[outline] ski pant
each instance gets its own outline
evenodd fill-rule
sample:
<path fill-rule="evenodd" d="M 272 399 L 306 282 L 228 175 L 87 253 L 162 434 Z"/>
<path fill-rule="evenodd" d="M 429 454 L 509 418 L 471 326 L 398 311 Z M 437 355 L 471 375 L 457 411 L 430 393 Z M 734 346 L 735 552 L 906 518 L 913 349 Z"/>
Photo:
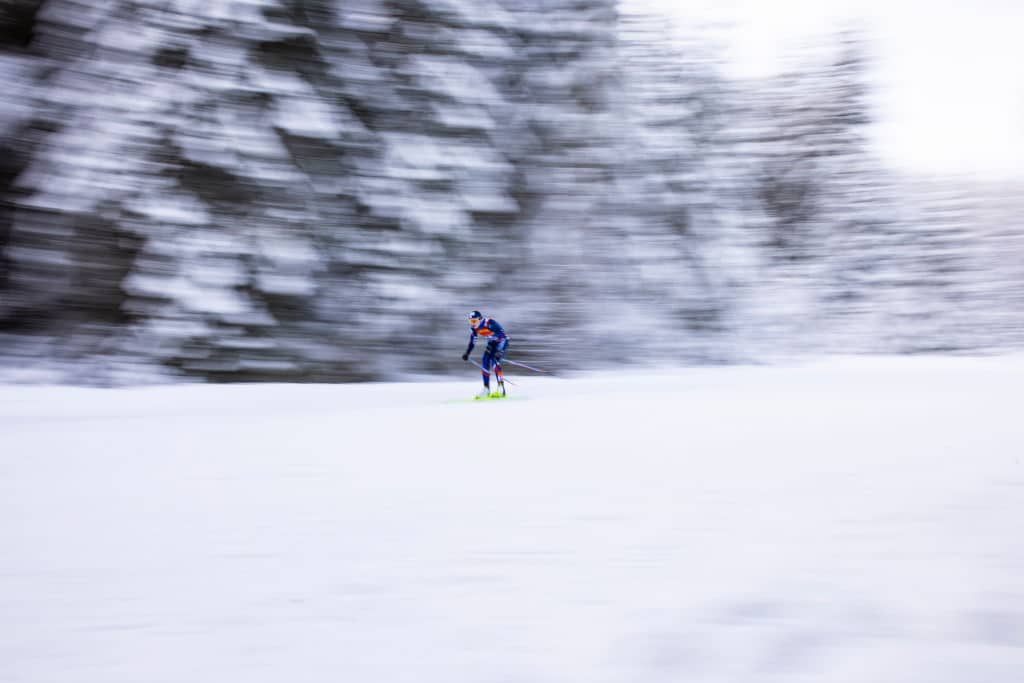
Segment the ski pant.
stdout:
<path fill-rule="evenodd" d="M 509 345 L 509 341 L 507 338 L 499 342 L 497 341 L 489 341 L 482 357 L 481 364 L 483 368 L 482 377 L 485 388 L 490 386 L 490 372 L 492 367 L 499 383 L 503 383 L 504 379 L 501 361 L 507 351 Z"/>

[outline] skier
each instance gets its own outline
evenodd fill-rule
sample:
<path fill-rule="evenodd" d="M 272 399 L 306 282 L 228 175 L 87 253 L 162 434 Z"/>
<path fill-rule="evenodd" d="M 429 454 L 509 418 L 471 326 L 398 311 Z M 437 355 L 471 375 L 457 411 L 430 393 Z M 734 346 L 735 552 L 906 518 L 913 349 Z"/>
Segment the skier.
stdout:
<path fill-rule="evenodd" d="M 504 329 L 498 322 L 491 318 L 486 318 L 478 311 L 473 311 L 469 317 L 471 332 L 468 346 L 462 358 L 465 362 L 469 359 L 469 355 L 473 350 L 478 336 L 485 338 L 487 342 L 487 346 L 481 360 L 482 376 L 484 387 L 478 396 L 482 398 L 490 396 L 490 378 L 492 366 L 497 379 L 499 391 L 495 396 L 505 396 L 504 376 L 501 361 L 507 351 L 509 344 L 509 338 Z"/>

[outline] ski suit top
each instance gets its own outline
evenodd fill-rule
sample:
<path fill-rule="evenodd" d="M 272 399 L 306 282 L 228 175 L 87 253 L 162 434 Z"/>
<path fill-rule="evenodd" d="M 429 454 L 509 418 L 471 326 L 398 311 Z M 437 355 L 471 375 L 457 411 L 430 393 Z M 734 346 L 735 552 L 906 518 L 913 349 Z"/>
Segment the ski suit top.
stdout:
<path fill-rule="evenodd" d="M 468 354 L 474 349 L 476 342 L 478 336 L 486 339 L 489 345 L 493 344 L 497 345 L 505 341 L 509 338 L 504 329 L 498 322 L 491 318 L 485 318 L 483 322 L 476 328 L 471 328 L 471 332 L 468 346 L 465 353 Z"/>

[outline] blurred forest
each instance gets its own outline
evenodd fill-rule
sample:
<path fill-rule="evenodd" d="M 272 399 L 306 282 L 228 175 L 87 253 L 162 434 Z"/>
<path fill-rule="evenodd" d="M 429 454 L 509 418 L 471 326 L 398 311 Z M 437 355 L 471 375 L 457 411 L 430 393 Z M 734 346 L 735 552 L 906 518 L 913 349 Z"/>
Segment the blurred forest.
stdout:
<path fill-rule="evenodd" d="M 1019 188 L 896 176 L 875 159 L 868 144 L 870 40 L 853 29 L 834 37 L 834 49 L 778 77 L 745 83 L 721 76 L 722 53 L 699 31 L 673 32 L 663 18 L 628 13 L 611 0 L 5 0 L 0 7 L 0 276 L 0 379 L 111 384 L 171 378 L 218 381 L 361 381 L 462 371 L 468 312 L 477 308 L 501 321 L 513 337 L 511 357 L 561 370 L 649 363 L 759 362 L 789 354 L 845 353 L 996 352 L 1024 347 L 1024 245 Z"/>

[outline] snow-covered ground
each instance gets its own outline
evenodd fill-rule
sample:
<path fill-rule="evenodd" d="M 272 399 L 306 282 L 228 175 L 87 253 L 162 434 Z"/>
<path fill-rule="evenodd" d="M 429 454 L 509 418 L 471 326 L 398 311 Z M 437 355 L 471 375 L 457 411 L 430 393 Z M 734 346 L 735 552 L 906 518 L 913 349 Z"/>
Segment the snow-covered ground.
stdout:
<path fill-rule="evenodd" d="M 329 683 L 596 683 L 802 681 L 821 683 L 1015 683 L 1024 679 L 1024 428 L 1020 423 L 1024 358 L 994 359 L 846 359 L 785 368 L 712 368 L 560 379 L 519 378 L 515 401 L 472 403 L 477 381 L 328 386 L 181 386 L 129 389 L 0 387 L 0 681 L 7 683 Z"/>

